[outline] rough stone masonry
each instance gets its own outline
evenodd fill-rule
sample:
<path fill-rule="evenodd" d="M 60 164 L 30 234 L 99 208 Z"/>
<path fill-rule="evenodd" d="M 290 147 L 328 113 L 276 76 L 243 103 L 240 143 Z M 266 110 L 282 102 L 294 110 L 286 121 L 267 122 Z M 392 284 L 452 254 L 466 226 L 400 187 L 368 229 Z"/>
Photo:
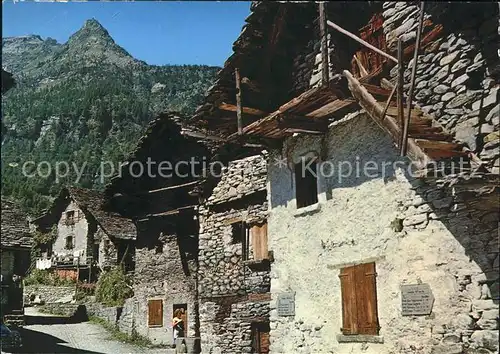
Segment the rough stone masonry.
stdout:
<path fill-rule="evenodd" d="M 252 244 L 249 245 L 247 257 L 244 259 L 244 243 L 233 239 L 233 225 L 267 220 L 266 183 L 266 156 L 252 156 L 247 158 L 230 162 L 207 201 L 200 206 L 199 265 L 198 275 L 199 287 L 201 344 L 203 353 L 239 353 L 252 352 L 252 327 L 257 322 L 267 322 L 269 317 L 270 284 L 269 267 L 264 264 L 263 267 L 256 268 L 252 267 Z"/>

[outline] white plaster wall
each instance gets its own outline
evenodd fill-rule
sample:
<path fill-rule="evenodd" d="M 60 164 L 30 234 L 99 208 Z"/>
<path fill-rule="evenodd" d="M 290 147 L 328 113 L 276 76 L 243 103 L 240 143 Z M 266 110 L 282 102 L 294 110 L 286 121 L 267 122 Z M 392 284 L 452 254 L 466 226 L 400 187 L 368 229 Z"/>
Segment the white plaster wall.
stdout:
<path fill-rule="evenodd" d="M 456 277 L 465 274 L 470 274 L 474 283 L 484 276 L 480 267 L 465 254 L 464 248 L 439 220 L 431 220 L 416 228 L 406 228 L 401 232 L 394 232 L 390 224 L 400 214 L 402 205 L 417 199 L 414 188 L 402 173 L 392 174 L 390 170 L 385 177 L 369 178 L 356 176 L 339 182 L 337 175 L 320 180 L 320 209 L 300 216 L 296 215 L 293 181 L 290 170 L 278 167 L 274 162 L 277 155 L 272 153 L 269 165 L 270 206 L 269 230 L 270 248 L 274 253 L 271 275 L 271 353 L 431 353 L 432 327 L 446 322 L 451 329 L 454 322 L 458 330 L 468 326 L 473 297 L 458 291 Z M 378 317 L 384 344 L 357 343 L 353 344 L 339 344 L 336 339 L 342 325 L 342 312 L 339 273 L 341 265 L 376 261 L 377 279 Z M 326 138 L 326 151 L 321 151 L 320 138 L 310 136 L 291 138 L 283 149 L 292 160 L 311 150 L 315 150 L 337 166 L 338 162 L 347 160 L 355 162 L 358 155 L 360 163 L 371 159 L 379 162 L 399 160 L 398 154 L 388 137 L 367 116 L 360 116 L 331 129 Z M 430 317 L 401 317 L 400 284 L 419 282 L 429 283 L 435 297 L 433 313 Z M 296 315 L 292 317 L 277 317 L 276 298 L 280 292 L 295 292 Z"/>

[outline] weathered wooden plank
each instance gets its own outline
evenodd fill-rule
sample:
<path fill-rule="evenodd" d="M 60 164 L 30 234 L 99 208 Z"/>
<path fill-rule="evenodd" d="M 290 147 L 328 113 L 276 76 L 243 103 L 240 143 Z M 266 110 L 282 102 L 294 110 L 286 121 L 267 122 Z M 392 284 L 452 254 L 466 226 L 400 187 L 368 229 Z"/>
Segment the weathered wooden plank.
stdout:
<path fill-rule="evenodd" d="M 315 118 L 319 118 L 324 117 L 328 115 L 330 115 L 343 108 L 350 105 L 355 103 L 356 101 L 351 99 L 339 100 L 341 99 L 337 99 L 305 115 L 308 117 Z"/>
<path fill-rule="evenodd" d="M 409 135 L 411 138 L 416 139 L 422 139 L 438 141 L 449 141 L 453 139 L 450 135 L 443 133 L 433 133 L 429 134 L 423 133 L 417 133 L 419 132 Z"/>
<path fill-rule="evenodd" d="M 254 108 L 246 107 L 242 107 L 242 113 L 251 115 L 260 116 L 264 116 L 269 114 L 261 110 Z M 224 102 L 217 107 L 221 110 L 233 112 L 237 112 L 237 109 L 238 111 L 237 105 L 230 104 Z"/>
<path fill-rule="evenodd" d="M 365 83 L 361 83 L 367 90 L 369 93 L 373 95 L 373 94 L 383 96 L 389 96 L 391 92 L 390 90 L 387 90 L 375 85 Z"/>
<path fill-rule="evenodd" d="M 401 128 L 398 126 L 393 117 L 389 116 L 384 120 L 382 122 L 382 107 L 377 102 L 358 81 L 352 75 L 349 71 L 344 70 L 344 74 L 348 81 L 348 85 L 353 95 L 358 101 L 359 103 L 382 129 L 388 132 L 396 143 L 397 142 L 401 133 Z M 413 139 L 408 139 L 408 147 L 410 152 L 410 156 L 419 164 L 424 167 L 427 164 L 428 158 L 425 154 L 415 142 Z"/>
<path fill-rule="evenodd" d="M 425 149 L 446 150 L 459 150 L 464 145 L 457 143 L 453 142 L 441 141 L 428 140 L 424 139 L 415 139 L 416 144 L 418 145 L 425 150 Z"/>
<path fill-rule="evenodd" d="M 425 148 L 424 150 L 427 155 L 434 160 L 438 160 L 443 158 L 456 157 L 467 157 L 468 155 L 466 152 L 453 150 L 447 150 L 437 149 Z"/>

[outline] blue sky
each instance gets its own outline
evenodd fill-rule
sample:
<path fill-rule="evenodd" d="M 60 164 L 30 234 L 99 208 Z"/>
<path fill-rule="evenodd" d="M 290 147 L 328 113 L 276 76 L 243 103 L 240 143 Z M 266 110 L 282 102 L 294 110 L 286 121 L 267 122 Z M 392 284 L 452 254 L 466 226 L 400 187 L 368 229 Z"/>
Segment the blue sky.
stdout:
<path fill-rule="evenodd" d="M 169 2 L 151 1 L 119 2 L 17 2 L 7 1 L 2 4 L 3 12 L 2 19 L 3 37 L 36 34 L 44 38 L 52 37 L 62 44 L 84 24 L 85 20 L 95 18 L 107 29 L 117 44 L 123 47 L 133 56 L 150 64 L 201 64 L 222 66 L 225 60 L 232 52 L 232 44 L 236 40 L 249 13 L 250 2 L 224 1 L 173 1 Z"/>

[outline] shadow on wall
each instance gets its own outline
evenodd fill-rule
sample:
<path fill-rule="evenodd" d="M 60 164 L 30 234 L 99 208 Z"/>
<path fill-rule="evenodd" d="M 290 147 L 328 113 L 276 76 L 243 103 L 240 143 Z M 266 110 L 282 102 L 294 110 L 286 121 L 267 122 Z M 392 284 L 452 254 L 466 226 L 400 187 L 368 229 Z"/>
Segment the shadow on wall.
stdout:
<path fill-rule="evenodd" d="M 432 18 L 434 22 L 442 24 L 444 32 L 441 38 L 446 39 L 455 39 L 448 48 L 448 54 L 459 52 L 461 59 L 465 64 L 461 70 L 462 74 L 467 76 L 466 83 L 467 88 L 472 96 L 478 92 L 483 92 L 489 87 L 485 88 L 483 82 L 487 77 L 491 78 L 490 87 L 500 82 L 500 44 L 499 23 L 500 10 L 497 2 L 468 3 L 464 2 L 447 3 L 434 2 L 426 4 L 426 11 Z M 479 127 L 486 123 L 486 117 L 492 108 L 490 102 L 495 94 L 491 95 L 486 104 L 484 94 L 481 99 L 479 107 L 473 107 L 473 110 L 479 109 Z M 484 132 L 480 131 L 477 135 L 473 150 L 481 151 L 485 142 L 482 140 L 490 131 Z M 500 89 L 496 93 L 495 102 L 499 103 Z M 446 41 L 442 41 L 440 46 L 445 45 Z"/>
<path fill-rule="evenodd" d="M 426 12 L 431 15 L 435 23 L 439 23 L 443 25 L 444 31 L 444 36 L 455 33 L 461 37 L 469 44 L 480 51 L 488 69 L 490 75 L 498 82 L 500 79 L 500 60 L 498 52 L 500 40 L 500 34 L 498 33 L 499 23 L 499 4 L 495 2 L 470 3 L 464 2 L 447 3 L 441 2 L 432 2 L 426 4 Z M 483 76 L 478 83 L 483 79 Z"/>

